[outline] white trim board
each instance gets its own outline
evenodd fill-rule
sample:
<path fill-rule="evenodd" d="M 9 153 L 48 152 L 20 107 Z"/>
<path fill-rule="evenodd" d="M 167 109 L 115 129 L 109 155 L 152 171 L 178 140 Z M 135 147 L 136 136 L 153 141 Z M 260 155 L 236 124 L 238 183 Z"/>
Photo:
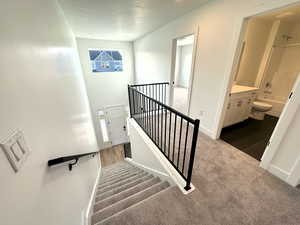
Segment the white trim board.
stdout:
<path fill-rule="evenodd" d="M 290 172 L 288 179 L 287 177 L 287 182 L 291 185 L 295 187 L 300 184 L 300 180 L 299 176 L 300 172 L 300 159 L 299 157 L 292 168 L 291 173 Z"/>
<path fill-rule="evenodd" d="M 212 131 L 205 127 L 201 125 L 201 120 L 200 122 L 199 131 L 205 134 L 211 138 L 215 140 L 217 139 L 217 138 Z"/>
<path fill-rule="evenodd" d="M 274 165 L 270 165 L 269 169 L 268 170 L 270 173 L 283 180 L 284 181 L 286 181 L 290 174 L 291 173 L 289 173 Z"/>
<path fill-rule="evenodd" d="M 199 30 L 199 26 L 197 26 L 193 32 L 184 34 L 180 36 L 173 39 L 172 42 L 171 66 L 170 71 L 171 71 L 170 76 L 169 101 L 169 105 L 173 107 L 174 94 L 174 90 L 175 74 L 176 63 L 177 41 L 179 39 L 187 36 L 194 35 L 193 47 L 192 54 L 192 59 L 190 75 L 188 90 L 187 108 L 186 113 L 187 111 L 187 115 L 190 115 L 191 98 L 193 89 L 193 85 L 195 74 L 195 65 L 197 54 Z"/>
<path fill-rule="evenodd" d="M 85 225 L 91 225 L 91 221 L 92 209 L 93 206 L 95 201 L 96 192 L 97 188 L 100 178 L 101 171 L 101 167 L 100 165 L 98 172 L 94 185 L 92 191 L 90 199 L 86 210 L 85 219 Z"/>

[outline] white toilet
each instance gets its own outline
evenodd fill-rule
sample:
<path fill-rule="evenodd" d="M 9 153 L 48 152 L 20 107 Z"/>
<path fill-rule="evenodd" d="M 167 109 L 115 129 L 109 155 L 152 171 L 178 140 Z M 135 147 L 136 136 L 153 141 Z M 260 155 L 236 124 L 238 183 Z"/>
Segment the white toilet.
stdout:
<path fill-rule="evenodd" d="M 272 109 L 272 105 L 271 105 L 267 103 L 258 101 L 254 101 L 253 104 L 251 112 L 251 117 L 258 120 L 263 120 L 266 112 L 270 111 Z"/>

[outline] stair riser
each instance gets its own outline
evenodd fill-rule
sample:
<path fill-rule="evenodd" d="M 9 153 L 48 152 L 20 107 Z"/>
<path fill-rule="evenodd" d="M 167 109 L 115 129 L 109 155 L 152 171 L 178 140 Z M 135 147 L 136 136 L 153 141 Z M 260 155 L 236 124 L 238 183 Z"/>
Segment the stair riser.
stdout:
<path fill-rule="evenodd" d="M 136 186 L 122 192 L 112 197 L 106 199 L 95 204 L 94 208 L 94 212 L 98 211 L 108 206 L 124 199 L 145 189 L 160 182 L 160 179 L 158 178 L 154 178 L 150 180 L 148 180 Z"/>
<path fill-rule="evenodd" d="M 107 175 L 102 174 L 102 179 L 109 179 L 115 176 L 117 176 L 123 173 L 126 173 L 127 172 L 139 170 L 138 168 L 129 168 L 131 169 L 126 169 L 125 171 L 125 169 L 111 174 L 107 174 Z"/>
<path fill-rule="evenodd" d="M 137 171 L 133 173 L 123 174 L 122 176 L 114 178 L 114 179 L 103 182 L 102 183 L 100 178 L 100 183 L 97 189 L 99 190 L 99 189 L 103 188 L 108 185 L 115 184 L 113 183 L 119 182 L 133 176 L 135 176 L 139 174 L 144 173 L 144 171 L 140 170 L 141 171 Z"/>
<path fill-rule="evenodd" d="M 134 166 L 130 165 L 126 164 L 128 165 L 119 166 L 110 168 L 111 167 L 106 167 L 102 168 L 102 172 L 106 174 L 110 174 L 115 172 L 118 171 L 125 169 L 134 168 Z"/>
<path fill-rule="evenodd" d="M 142 173 L 136 174 L 125 179 L 123 179 L 117 182 L 115 182 L 111 184 L 109 184 L 103 187 L 98 189 L 97 194 L 97 195 L 105 192 L 109 190 L 111 190 L 123 185 L 127 183 L 129 183 L 137 179 L 147 175 L 149 173 L 143 172 Z"/>
<path fill-rule="evenodd" d="M 100 222 L 121 211 L 139 202 L 144 200 L 168 187 L 168 183 L 164 182 L 162 183 L 152 186 L 147 189 L 129 197 L 106 208 L 95 213 L 92 217 L 92 222 L 95 223 Z"/>
<path fill-rule="evenodd" d="M 96 196 L 96 202 L 103 200 L 111 196 L 121 192 L 122 191 L 137 185 L 138 184 L 150 178 L 150 177 L 153 178 L 153 176 L 151 175 L 149 175 L 134 181 L 125 185 L 121 186 L 120 187 L 110 191 L 105 192 L 105 193 L 98 196 Z"/>
<path fill-rule="evenodd" d="M 139 171 L 142 169 L 133 168 L 133 169 L 122 171 L 118 173 L 114 174 L 110 176 L 101 176 L 102 181 L 106 181 L 112 179 L 113 179 L 122 175 L 123 174 L 129 173 L 137 171 Z"/>
<path fill-rule="evenodd" d="M 125 168 L 131 168 L 135 166 L 132 165 L 127 163 L 125 164 L 121 166 L 122 165 L 117 166 L 113 165 L 110 167 L 103 167 L 103 171 L 107 172 L 108 173 L 119 170 Z"/>
<path fill-rule="evenodd" d="M 119 175 L 112 178 L 111 179 L 101 180 L 101 179 L 100 177 L 100 182 L 99 187 L 101 187 L 109 183 L 117 181 L 121 179 L 122 178 L 127 177 L 131 175 L 136 174 L 143 172 L 142 170 L 134 170 L 136 171 L 132 171 L 120 174 Z"/>

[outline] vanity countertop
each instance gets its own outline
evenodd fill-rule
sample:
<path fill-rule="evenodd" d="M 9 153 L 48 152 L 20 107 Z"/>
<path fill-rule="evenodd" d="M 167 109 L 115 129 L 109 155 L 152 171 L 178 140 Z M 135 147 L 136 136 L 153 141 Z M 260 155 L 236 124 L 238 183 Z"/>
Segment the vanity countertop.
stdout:
<path fill-rule="evenodd" d="M 258 88 L 254 87 L 245 86 L 237 85 L 233 85 L 231 90 L 231 94 L 235 94 L 240 93 L 254 91 L 259 90 Z"/>

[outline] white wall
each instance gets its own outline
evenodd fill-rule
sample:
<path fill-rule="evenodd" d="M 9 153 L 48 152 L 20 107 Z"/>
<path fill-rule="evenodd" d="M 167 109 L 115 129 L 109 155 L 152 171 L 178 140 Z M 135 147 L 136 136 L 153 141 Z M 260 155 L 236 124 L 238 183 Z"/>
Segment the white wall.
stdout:
<path fill-rule="evenodd" d="M 129 127 L 129 132 L 131 144 L 131 157 L 133 161 L 153 170 L 163 174 L 167 174 L 167 172 L 157 158 L 152 148 L 153 145 L 157 148 L 151 141 L 144 133 L 139 126 L 133 119 L 129 119 L 128 123 Z M 151 143 L 150 144 L 145 141 L 145 139 L 149 139 Z"/>
<path fill-rule="evenodd" d="M 240 64 L 239 71 L 237 75 L 236 83 L 240 85 L 250 86 L 254 87 L 255 83 L 258 73 L 262 58 L 264 54 L 266 46 L 270 33 L 272 26 L 272 22 L 263 19 L 255 18 L 248 21 L 248 22 L 244 40 L 245 44 L 244 52 Z"/>
<path fill-rule="evenodd" d="M 198 9 L 190 13 L 171 22 L 157 30 L 139 39 L 134 42 L 136 64 L 136 77 L 138 82 L 153 82 L 169 80 L 171 71 L 172 39 L 193 33 L 199 25 L 199 33 L 197 45 L 197 52 L 195 64 L 195 73 L 192 91 L 191 101 L 190 116 L 201 119 L 200 128 L 212 137 L 216 137 L 217 135 L 222 113 L 224 106 L 224 101 L 229 83 L 233 62 L 241 28 L 244 17 L 248 16 L 296 2 L 295 0 L 254 0 L 250 1 L 228 0 L 215 0 L 209 2 Z"/>
<path fill-rule="evenodd" d="M 179 63 L 179 69 L 177 85 L 181 87 L 188 88 L 189 84 L 190 75 L 191 73 L 192 59 L 193 45 L 184 45 L 179 47 L 181 50 L 180 59 L 178 63 Z"/>
<path fill-rule="evenodd" d="M 28 224 L 33 225 L 64 225 L 68 224 L 77 225 L 82 225 L 81 213 L 87 206 L 97 174 L 99 166 L 98 158 L 84 160 L 74 167 L 72 172 L 68 171 L 67 166 L 59 166 L 55 168 L 48 168 L 47 161 L 52 158 L 79 153 L 83 153 L 97 150 L 97 146 L 81 71 L 74 38 L 67 25 L 60 9 L 54 0 L 44 1 L 31 0 L 25 1 L 10 0 L 2 3 L 0 9 L 0 28 L 1 32 L 0 49 L 0 100 L 1 104 L 0 117 L 0 140 L 4 139 L 13 131 L 17 129 L 23 130 L 28 145 L 32 152 L 20 171 L 16 174 L 11 167 L 4 153 L 0 149 L 0 176 L 1 180 L 0 195 L 0 212 L 1 224 L 10 225 Z"/>
<path fill-rule="evenodd" d="M 78 50 L 83 71 L 92 112 L 95 130 L 97 135 L 98 145 L 100 149 L 104 148 L 107 146 L 103 143 L 101 131 L 97 121 L 96 116 L 97 111 L 104 108 L 104 107 L 116 105 L 128 105 L 128 94 L 127 85 L 133 82 L 133 77 L 134 72 L 133 63 L 133 51 L 131 42 L 104 41 L 102 40 L 77 38 Z M 88 49 L 95 49 L 120 50 L 123 57 L 123 72 L 116 72 L 110 73 L 104 72 L 96 73 L 92 72 Z"/>
<path fill-rule="evenodd" d="M 200 129 L 215 139 L 219 133 L 219 128 L 225 115 L 223 112 L 228 101 L 229 87 L 233 78 L 233 63 L 236 57 L 236 51 L 244 18 L 270 10 L 286 6 L 291 4 L 300 2 L 295 0 L 254 0 L 250 1 L 228 0 L 215 0 L 208 3 L 196 10 L 186 15 L 135 41 L 134 44 L 136 63 L 136 77 L 139 82 L 169 80 L 170 76 L 172 47 L 172 39 L 194 32 L 199 25 L 199 34 L 197 42 L 197 53 L 195 63 L 195 71 L 192 91 L 190 112 L 191 116 L 200 119 Z M 285 136 L 287 141 L 297 144 L 292 138 Z M 284 167 L 281 163 L 278 163 L 279 168 Z M 294 151 L 291 149 L 285 149 L 285 152 L 289 150 Z M 298 159 L 294 158 L 293 163 Z"/>
<path fill-rule="evenodd" d="M 300 57 L 300 46 L 293 47 L 283 48 L 281 54 L 281 61 L 277 67 L 277 71 L 273 76 L 271 81 L 272 85 L 272 94 L 274 98 L 279 100 L 286 101 L 295 82 L 300 72 L 300 65 L 298 61 Z M 292 41 L 296 40 L 300 40 L 300 32 L 298 31 L 300 28 L 300 23 L 298 23 L 293 25 L 291 31 L 287 34 L 293 36 Z"/>

